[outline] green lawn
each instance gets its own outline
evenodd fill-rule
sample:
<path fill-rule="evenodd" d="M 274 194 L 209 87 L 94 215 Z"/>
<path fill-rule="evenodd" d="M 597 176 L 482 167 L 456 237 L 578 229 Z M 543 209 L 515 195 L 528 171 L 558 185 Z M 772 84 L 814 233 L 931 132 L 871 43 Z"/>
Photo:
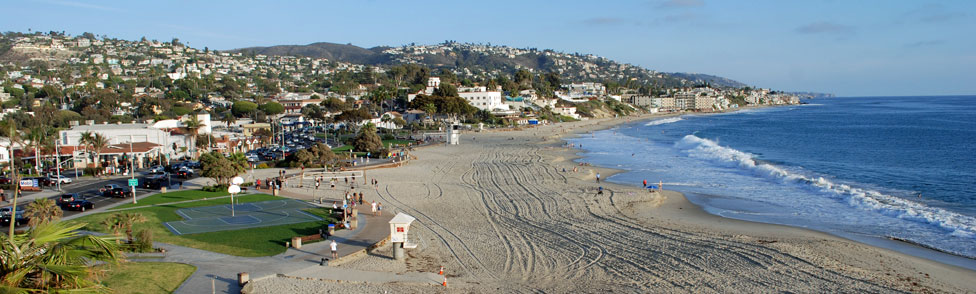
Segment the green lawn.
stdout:
<path fill-rule="evenodd" d="M 147 206 L 159 204 L 168 203 L 191 200 L 196 200 L 206 198 L 210 198 L 229 195 L 226 191 L 212 192 L 207 192 L 200 190 L 184 190 L 180 191 L 156 194 L 139 200 L 137 204 L 131 204 L 131 203 L 119 206 L 112 209 L 121 209 L 126 208 Z"/>
<path fill-rule="evenodd" d="M 229 199 L 213 199 L 185 203 L 171 204 L 127 210 L 126 212 L 139 213 L 147 218 L 147 222 L 136 224 L 133 231 L 137 232 L 146 228 L 152 230 L 155 241 L 200 249 L 237 256 L 268 256 L 281 253 L 287 250 L 284 246 L 292 237 L 317 234 L 319 229 L 324 228 L 331 220 L 329 209 L 314 208 L 306 211 L 325 218 L 325 221 L 313 222 L 247 229 L 175 236 L 162 224 L 166 222 L 182 220 L 174 211 L 180 208 L 219 205 L 229 203 Z M 85 230 L 109 233 L 109 229 L 100 223 L 116 212 L 104 212 L 66 221 L 70 223 L 86 223 Z M 242 203 L 286 199 L 265 194 L 245 194 L 237 198 Z M 203 196 L 188 195 L 183 197 L 191 197 L 202 198 Z"/>
<path fill-rule="evenodd" d="M 101 283 L 108 288 L 112 289 L 112 293 L 120 294 L 135 293 L 171 293 L 177 289 L 186 279 L 196 271 L 196 267 L 187 264 L 175 263 L 153 262 L 129 262 L 116 265 L 109 265 L 101 266 L 109 273 L 102 279 Z"/>

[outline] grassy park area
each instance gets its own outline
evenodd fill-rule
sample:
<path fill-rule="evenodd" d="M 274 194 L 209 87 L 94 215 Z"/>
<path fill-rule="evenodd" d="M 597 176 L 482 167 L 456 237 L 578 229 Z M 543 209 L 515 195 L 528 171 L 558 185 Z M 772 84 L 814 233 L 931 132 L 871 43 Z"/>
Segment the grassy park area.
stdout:
<path fill-rule="evenodd" d="M 143 215 L 148 221 L 135 224 L 133 229 L 134 233 L 147 228 L 152 231 L 155 241 L 237 256 L 268 256 L 281 253 L 286 250 L 285 243 L 295 236 L 314 235 L 329 222 L 333 222 L 329 209 L 313 208 L 305 211 L 325 219 L 325 221 L 311 222 L 274 226 L 184 235 L 177 236 L 171 233 L 162 223 L 183 220 L 175 211 L 184 208 L 229 204 L 229 198 L 203 200 L 204 197 L 213 197 L 221 194 L 196 190 L 159 194 L 145 198 L 136 205 L 161 204 L 157 206 L 137 208 L 125 211 Z M 112 216 L 114 211 L 90 215 L 69 221 L 71 223 L 86 223 L 85 230 L 107 233 L 112 232 L 102 221 Z M 286 199 L 265 194 L 239 194 L 239 202 L 243 203 Z M 197 199 L 193 202 L 164 204 L 174 202 Z"/>
<path fill-rule="evenodd" d="M 113 208 L 113 210 L 155 205 L 160 204 L 169 203 L 192 200 L 198 200 L 229 195 L 227 191 L 209 192 L 198 190 L 184 190 L 158 194 L 139 200 L 137 204 L 126 204 Z"/>
<path fill-rule="evenodd" d="M 105 265 L 101 266 L 109 273 L 102 279 L 101 283 L 108 288 L 112 289 L 112 293 L 118 294 L 141 293 L 149 294 L 152 293 L 171 293 L 177 289 L 186 279 L 196 271 L 196 267 L 190 265 L 178 263 L 150 262 L 129 262 L 116 265 Z"/>

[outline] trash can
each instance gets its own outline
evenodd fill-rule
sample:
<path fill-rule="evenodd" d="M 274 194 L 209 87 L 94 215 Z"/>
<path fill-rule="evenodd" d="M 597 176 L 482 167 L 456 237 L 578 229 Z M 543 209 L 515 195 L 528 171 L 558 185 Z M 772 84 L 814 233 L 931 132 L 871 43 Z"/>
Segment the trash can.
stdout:
<path fill-rule="evenodd" d="M 328 227 L 328 235 L 330 236 L 334 235 L 335 229 L 335 224 L 329 224 Z"/>

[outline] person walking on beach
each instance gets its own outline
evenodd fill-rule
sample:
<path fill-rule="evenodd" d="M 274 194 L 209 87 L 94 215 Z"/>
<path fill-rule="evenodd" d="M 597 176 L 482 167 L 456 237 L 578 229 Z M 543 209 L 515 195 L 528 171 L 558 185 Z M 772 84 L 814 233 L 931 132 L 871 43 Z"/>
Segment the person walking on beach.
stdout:
<path fill-rule="evenodd" d="M 599 183 L 600 183 L 600 177 L 601 177 L 600 173 L 597 173 L 596 176 L 596 182 Z"/>
<path fill-rule="evenodd" d="M 371 211 L 374 216 L 376 215 L 378 210 L 377 209 L 377 204 L 374 200 L 371 204 Z"/>
<path fill-rule="evenodd" d="M 333 259 L 337 259 L 338 257 L 337 246 L 337 242 L 334 240 L 332 240 L 331 244 L 330 242 L 331 254 Z"/>
<path fill-rule="evenodd" d="M 320 183 L 321 182 L 317 181 L 315 183 L 315 190 L 318 190 L 320 185 Z"/>

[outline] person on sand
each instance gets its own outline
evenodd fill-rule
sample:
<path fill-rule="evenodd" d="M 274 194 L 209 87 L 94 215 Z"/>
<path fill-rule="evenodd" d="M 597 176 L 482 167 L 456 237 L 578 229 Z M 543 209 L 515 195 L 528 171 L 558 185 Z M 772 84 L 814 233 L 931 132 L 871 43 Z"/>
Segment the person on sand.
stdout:
<path fill-rule="evenodd" d="M 600 181 L 600 177 L 601 177 L 600 173 L 597 173 L 596 176 L 596 182 L 599 183 Z"/>
<path fill-rule="evenodd" d="M 333 205 L 332 206 L 333 210 L 337 210 L 338 209 L 337 202 L 338 201 L 333 201 Z"/>
<path fill-rule="evenodd" d="M 330 244 L 332 258 L 334 259 L 338 258 L 337 246 L 337 242 L 333 239 L 331 243 Z"/>
<path fill-rule="evenodd" d="M 377 204 L 374 200 L 371 204 L 371 211 L 374 216 L 377 215 Z"/>
<path fill-rule="evenodd" d="M 380 215 L 382 215 L 382 204 L 383 203 L 379 202 L 377 204 L 377 213 Z"/>
<path fill-rule="evenodd" d="M 599 186 L 597 195 L 603 195 L 603 187 L 601 186 Z"/>

